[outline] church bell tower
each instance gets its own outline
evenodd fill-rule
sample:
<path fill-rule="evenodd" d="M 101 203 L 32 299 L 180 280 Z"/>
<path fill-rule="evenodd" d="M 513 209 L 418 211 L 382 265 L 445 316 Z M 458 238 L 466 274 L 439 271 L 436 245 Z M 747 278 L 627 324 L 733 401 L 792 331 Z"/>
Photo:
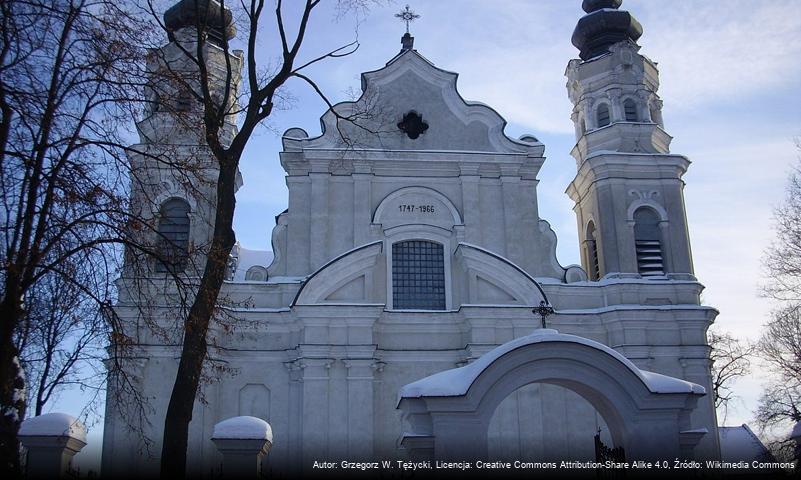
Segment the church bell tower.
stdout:
<path fill-rule="evenodd" d="M 640 46 L 636 43 L 643 31 L 638 21 L 627 11 L 619 10 L 622 0 L 583 0 L 582 7 L 587 14 L 579 20 L 571 41 L 580 50 L 579 59 L 570 60 L 566 71 L 568 95 L 574 106 L 572 114 L 577 142 L 571 153 L 577 162 L 577 174 L 566 191 L 575 203 L 574 210 L 577 216 L 582 263 L 592 281 L 605 277 L 650 277 L 676 279 L 694 279 L 689 239 L 684 205 L 682 177 L 690 163 L 686 157 L 669 153 L 671 138 L 665 130 L 661 112 L 662 102 L 657 93 L 659 82 L 657 64 L 639 53 Z"/>
<path fill-rule="evenodd" d="M 202 270 L 214 223 L 218 171 L 217 162 L 206 143 L 201 82 L 205 82 L 213 102 L 226 103 L 227 112 L 235 112 L 243 59 L 241 51 L 230 51 L 224 46 L 236 34 L 231 11 L 215 0 L 180 0 L 165 12 L 163 24 L 168 36 L 168 44 L 150 51 L 147 61 L 147 108 L 137 125 L 140 141 L 131 147 L 132 185 L 131 207 L 135 216 L 153 223 L 142 230 L 143 243 L 150 245 L 157 258 L 148 259 L 144 273 L 139 261 L 140 274 L 184 273 L 195 277 Z M 228 113 L 219 134 L 224 144 L 231 141 L 236 133 L 235 113 Z M 200 60 L 205 64 L 206 80 L 201 77 Z"/>
<path fill-rule="evenodd" d="M 130 165 L 130 208 L 132 216 L 130 235 L 143 248 L 127 248 L 123 274 L 118 281 L 119 297 L 114 307 L 120 329 L 115 338 L 131 342 L 135 348 L 116 351 L 120 372 L 109 376 L 106 406 L 102 469 L 107 477 L 157 477 L 158 463 L 145 461 L 129 426 L 140 413 L 135 405 L 146 405 L 149 418 L 141 424 L 142 434 L 159 440 L 169 397 L 170 377 L 177 365 L 172 347 L 182 341 L 175 328 L 184 314 L 188 289 L 202 273 L 215 219 L 216 184 L 219 173 L 218 163 L 209 148 L 204 134 L 198 55 L 203 59 L 208 73 L 206 83 L 213 99 L 228 98 L 227 113 L 220 135 L 225 143 L 236 134 L 236 101 L 243 61 L 242 52 L 224 49 L 225 42 L 236 34 L 231 13 L 215 0 L 180 0 L 165 12 L 163 25 L 167 34 L 167 44 L 149 51 L 146 61 L 145 110 L 136 125 L 140 139 L 128 149 Z M 146 403 L 122 402 L 127 390 L 122 377 L 150 393 Z M 199 467 L 189 464 L 190 476 L 200 476 Z M 193 422 L 190 435 L 196 435 L 197 422 Z M 155 345 L 159 354 L 146 349 Z M 173 281 L 173 276 L 181 278 L 181 283 Z M 132 439 L 132 445 L 121 439 Z"/>

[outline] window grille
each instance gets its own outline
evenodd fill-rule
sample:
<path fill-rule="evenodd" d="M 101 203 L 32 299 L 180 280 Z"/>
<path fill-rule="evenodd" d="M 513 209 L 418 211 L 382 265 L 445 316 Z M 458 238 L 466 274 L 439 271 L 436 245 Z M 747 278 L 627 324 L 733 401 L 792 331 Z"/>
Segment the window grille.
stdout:
<path fill-rule="evenodd" d="M 660 218 L 651 208 L 639 208 L 634 215 L 635 224 L 634 228 L 636 255 L 638 268 L 638 272 L 643 276 L 656 276 L 665 274 L 663 255 L 661 245 L 661 232 L 659 226 Z"/>
<path fill-rule="evenodd" d="M 190 209 L 188 204 L 183 200 L 174 198 L 166 201 L 162 204 L 160 218 L 158 226 L 158 248 L 161 260 L 156 263 L 156 272 L 179 272 L 185 269 L 188 255 L 189 233 L 190 228 L 189 213 Z"/>
<path fill-rule="evenodd" d="M 392 251 L 393 309 L 400 309 L 442 310 L 446 308 L 443 246 L 438 243 L 420 240 L 412 240 L 393 243 Z"/>
<path fill-rule="evenodd" d="M 601 104 L 597 110 L 597 124 L 599 128 L 606 126 L 610 124 L 610 115 L 608 106 L 605 104 Z"/>
<path fill-rule="evenodd" d="M 631 99 L 627 99 L 624 103 L 624 108 L 625 120 L 628 122 L 638 122 L 637 108 L 635 102 Z"/>

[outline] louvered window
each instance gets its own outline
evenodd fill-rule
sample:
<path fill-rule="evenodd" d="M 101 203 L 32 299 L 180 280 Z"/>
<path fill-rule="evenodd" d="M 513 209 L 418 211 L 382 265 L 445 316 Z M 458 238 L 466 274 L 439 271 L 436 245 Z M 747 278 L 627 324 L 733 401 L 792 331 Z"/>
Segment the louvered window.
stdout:
<path fill-rule="evenodd" d="M 610 114 L 609 109 L 607 104 L 601 104 L 597 110 L 597 124 L 599 128 L 610 124 Z"/>
<path fill-rule="evenodd" d="M 660 219 L 657 213 L 649 208 L 640 208 L 634 213 L 635 227 L 634 225 L 635 243 L 638 271 L 643 277 L 661 275 L 665 274 L 664 262 L 661 241 L 661 232 L 659 226 Z"/>
<path fill-rule="evenodd" d="M 400 309 L 444 310 L 446 308 L 443 246 L 438 243 L 420 240 L 412 240 L 393 243 L 392 251 L 393 309 Z"/>
<path fill-rule="evenodd" d="M 624 103 L 624 108 L 625 120 L 628 122 L 638 122 L 637 108 L 636 103 L 631 99 L 627 99 Z"/>
<path fill-rule="evenodd" d="M 183 200 L 174 198 L 166 201 L 162 204 L 158 229 L 159 236 L 158 241 L 160 258 L 156 263 L 156 272 L 179 272 L 185 269 L 188 255 L 189 233 L 190 228 L 189 213 L 190 209 L 188 204 Z"/>

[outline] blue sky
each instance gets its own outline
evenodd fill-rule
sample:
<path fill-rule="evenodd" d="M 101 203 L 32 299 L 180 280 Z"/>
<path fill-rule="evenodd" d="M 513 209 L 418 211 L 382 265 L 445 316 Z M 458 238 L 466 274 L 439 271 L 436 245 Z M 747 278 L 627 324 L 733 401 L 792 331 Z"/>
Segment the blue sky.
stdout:
<path fill-rule="evenodd" d="M 623 8 L 632 12 L 644 27 L 640 52 L 659 64 L 666 131 L 674 137 L 670 151 L 688 156 L 693 163 L 685 177 L 686 204 L 697 278 L 706 286 L 703 302 L 720 310 L 716 328 L 755 340 L 771 308 L 770 302 L 757 296 L 762 276 L 759 259 L 772 238 L 772 209 L 782 200 L 785 177 L 799 155 L 793 140 L 801 134 L 801 2 L 794 0 L 624 0 Z M 505 132 L 513 138 L 531 132 L 546 144 L 546 162 L 539 175 L 538 197 L 541 216 L 551 223 L 559 239 L 558 254 L 561 264 L 579 263 L 575 215 L 564 190 L 575 174 L 575 163 L 569 152 L 575 142 L 564 73 L 568 61 L 578 55 L 569 38 L 582 12 L 579 0 L 417 1 L 411 7 L 423 16 L 411 26 L 417 50 L 439 67 L 459 73 L 458 88 L 464 98 L 489 104 L 509 122 Z M 280 133 L 291 127 L 303 127 L 312 137 L 320 132 L 319 119 L 326 106 L 306 85 L 292 81 L 285 90 L 295 98 L 293 109 L 274 112 L 269 124 L 252 139 L 240 164 L 245 184 L 239 192 L 235 225 L 238 239 L 246 248 L 269 249 L 274 216 L 287 207 L 287 191 L 279 161 Z M 360 48 L 353 56 L 318 65 L 309 72 L 333 101 L 349 100 L 348 89 L 359 91 L 359 73 L 380 68 L 399 51 L 404 25 L 393 16 L 405 3 L 384 3 L 373 7 L 355 31 L 352 15 L 336 20 L 334 10 L 323 10 L 312 22 L 301 56 L 309 59 L 359 36 Z M 750 421 L 764 371 L 759 366 L 756 373 L 736 384 L 741 400 L 728 414 L 727 425 Z M 267 63 L 278 54 L 273 25 L 264 24 L 259 57 Z M 76 404 L 67 396 L 52 409 L 76 414 Z M 98 426 L 90 437 L 98 438 Z"/>

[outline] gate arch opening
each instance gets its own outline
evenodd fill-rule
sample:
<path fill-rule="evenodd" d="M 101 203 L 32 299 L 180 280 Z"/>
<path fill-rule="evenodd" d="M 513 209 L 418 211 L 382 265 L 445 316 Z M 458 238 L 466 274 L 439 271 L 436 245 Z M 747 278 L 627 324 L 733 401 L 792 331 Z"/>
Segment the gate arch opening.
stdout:
<path fill-rule="evenodd" d="M 524 386 L 513 392 L 499 404 L 492 416 L 488 427 L 487 442 L 488 458 L 509 461 L 519 460 L 528 461 L 553 461 L 560 460 L 583 461 L 596 459 L 594 436 L 600 432 L 600 438 L 603 444 L 610 447 L 614 446 L 606 421 L 593 405 L 574 391 L 554 384 L 544 383 L 535 383 Z"/>

